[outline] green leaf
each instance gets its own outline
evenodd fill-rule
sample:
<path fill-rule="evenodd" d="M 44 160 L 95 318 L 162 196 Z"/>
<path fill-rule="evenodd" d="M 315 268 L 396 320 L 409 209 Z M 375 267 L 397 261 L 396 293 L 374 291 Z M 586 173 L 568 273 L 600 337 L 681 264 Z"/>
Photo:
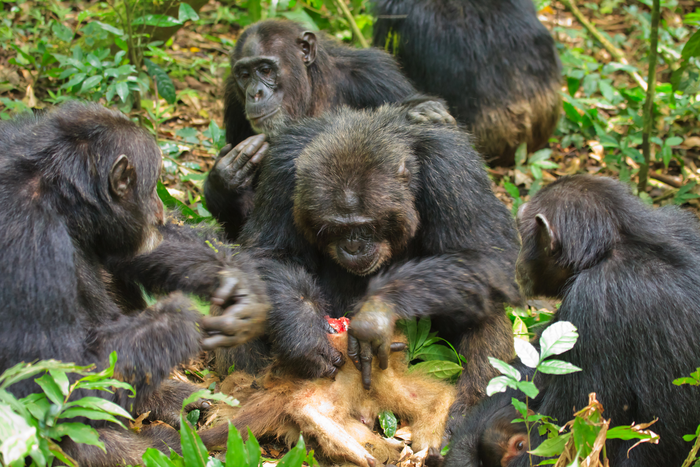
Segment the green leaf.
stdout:
<path fill-rule="evenodd" d="M 541 353 L 540 362 L 551 355 L 558 355 L 571 349 L 576 343 L 578 336 L 576 327 L 572 323 L 565 321 L 560 321 L 552 324 L 545 329 L 542 334 L 540 340 Z"/>
<path fill-rule="evenodd" d="M 71 42 L 74 36 L 73 31 L 68 27 L 63 24 L 54 21 L 51 28 L 57 38 L 64 42 Z"/>
<path fill-rule="evenodd" d="M 389 410 L 385 410 L 379 413 L 379 421 L 386 438 L 393 438 L 397 430 L 398 423 L 396 418 L 394 414 Z"/>
<path fill-rule="evenodd" d="M 161 14 L 147 14 L 138 18 L 137 18 L 132 22 L 132 26 L 145 25 L 149 26 L 162 27 L 169 27 L 182 25 L 182 22 L 177 19 L 167 15 Z"/>
<path fill-rule="evenodd" d="M 235 407 L 239 404 L 238 400 L 231 397 L 222 393 L 213 393 L 205 388 L 200 390 L 196 391 L 183 401 L 183 409 L 188 405 L 200 399 L 205 399 L 221 401 L 226 403 L 231 406 Z"/>
<path fill-rule="evenodd" d="M 201 413 L 199 409 L 194 409 L 187 414 L 187 420 L 194 426 L 195 426 L 199 419 Z"/>
<path fill-rule="evenodd" d="M 75 75 L 73 75 L 73 76 L 69 81 L 62 86 L 62 88 L 67 89 L 71 88 L 76 85 L 83 82 L 87 75 L 86 73 L 79 73 Z"/>
<path fill-rule="evenodd" d="M 620 439 L 624 440 L 639 439 L 651 439 L 654 437 L 647 433 L 642 433 L 638 431 L 634 430 L 629 426 L 616 426 L 608 430 L 606 434 L 606 439 Z"/>
<path fill-rule="evenodd" d="M 88 78 L 84 81 L 82 87 L 81 85 L 80 93 L 83 93 L 88 91 L 96 87 L 101 83 L 102 79 L 102 75 L 97 75 Z"/>
<path fill-rule="evenodd" d="M 413 357 L 415 359 L 419 359 L 425 361 L 432 361 L 436 360 L 443 361 L 451 361 L 457 363 L 459 363 L 456 355 L 452 349 L 443 345 L 434 344 L 432 345 L 423 345 Z"/>
<path fill-rule="evenodd" d="M 145 467 L 178 467 L 167 456 L 157 449 L 153 448 L 148 448 L 142 457 L 143 462 Z"/>
<path fill-rule="evenodd" d="M 144 62 L 147 68 L 148 72 L 157 88 L 158 94 L 170 104 L 174 104 L 176 101 L 176 94 L 174 85 L 171 79 L 165 71 L 151 60 L 146 58 Z"/>
<path fill-rule="evenodd" d="M 515 338 L 514 341 L 514 345 L 516 354 L 520 359 L 523 364 L 531 368 L 536 368 L 539 361 L 540 356 L 536 349 L 533 345 L 528 342 L 521 339 Z M 517 378 L 518 380 L 521 378 Z"/>
<path fill-rule="evenodd" d="M 129 88 L 127 83 L 122 81 L 123 82 L 120 82 L 116 83 L 116 92 L 122 102 L 126 102 L 127 99 L 129 95 Z"/>
<path fill-rule="evenodd" d="M 34 380 L 41 388 L 47 396 L 51 402 L 59 406 L 63 405 L 66 394 L 63 393 L 60 386 L 54 381 L 53 377 L 49 374 L 46 374 L 41 377 Z"/>
<path fill-rule="evenodd" d="M 197 21 L 199 18 L 198 14 L 195 11 L 188 3 L 182 2 L 179 7 L 178 17 L 178 21 L 183 24 L 188 20 Z"/>
<path fill-rule="evenodd" d="M 117 36 L 121 36 L 125 35 L 123 30 L 102 22 L 98 21 L 91 21 L 91 24 L 95 24 L 105 31 L 109 32 L 116 35 Z"/>
<path fill-rule="evenodd" d="M 32 426 L 22 417 L 13 411 L 10 406 L 4 404 L 0 404 L 0 453 L 4 462 L 3 465 L 15 465 L 20 466 L 24 465 L 24 458 L 28 456 L 30 452 L 39 448 L 39 441 L 37 437 L 36 428 Z"/>
<path fill-rule="evenodd" d="M 517 389 L 524 393 L 529 397 L 535 399 L 539 393 L 539 391 L 536 387 L 533 382 L 529 381 L 520 381 L 516 383 Z"/>
<path fill-rule="evenodd" d="M 523 166 L 527 158 L 527 144 L 528 143 L 524 142 L 519 145 L 517 149 L 516 148 L 515 157 L 516 167 Z"/>
<path fill-rule="evenodd" d="M 59 439 L 64 436 L 69 436 L 74 442 L 79 443 L 97 446 L 106 452 L 104 445 L 104 443 L 99 440 L 99 433 L 93 428 L 82 423 L 70 422 L 66 422 L 58 425 L 49 430 L 50 436 L 55 439 Z"/>
<path fill-rule="evenodd" d="M 528 162 L 531 164 L 544 161 L 550 158 L 552 153 L 552 149 L 542 149 L 533 153 Z"/>
<path fill-rule="evenodd" d="M 602 80 L 598 82 L 599 89 L 604 97 L 607 101 L 612 102 L 614 97 L 614 89 L 610 83 L 606 80 Z"/>
<path fill-rule="evenodd" d="M 568 374 L 580 371 L 582 371 L 581 368 L 564 361 L 558 360 L 548 360 L 541 363 L 537 366 L 537 370 L 542 373 L 559 375 Z"/>
<path fill-rule="evenodd" d="M 581 116 L 574 106 L 571 103 L 564 101 L 563 106 L 564 111 L 568 119 L 577 124 L 581 123 Z"/>
<path fill-rule="evenodd" d="M 512 404 L 516 409 L 522 416 L 522 417 L 526 417 L 528 413 L 528 409 L 527 404 L 524 403 L 515 398 L 512 398 L 511 401 Z"/>
<path fill-rule="evenodd" d="M 75 407 L 62 411 L 58 418 L 61 419 L 77 417 L 84 417 L 93 420 L 106 420 L 124 426 L 121 421 L 115 417 L 103 411 L 92 409 L 83 408 L 79 408 Z"/>
<path fill-rule="evenodd" d="M 423 345 L 430 332 L 431 322 L 430 317 L 424 316 L 419 319 L 417 324 L 416 343 L 416 349 L 419 350 Z"/>
<path fill-rule="evenodd" d="M 233 424 L 229 422 L 229 431 L 227 443 L 227 448 L 225 460 L 226 467 L 235 466 L 240 466 L 242 467 L 249 466 L 247 452 L 239 432 Z M 257 463 L 256 465 L 253 467 L 257 467 Z"/>
<path fill-rule="evenodd" d="M 124 417 L 128 419 L 132 419 L 132 416 L 122 407 L 112 402 L 99 397 L 89 396 L 69 403 L 65 405 L 66 408 L 73 407 L 80 407 L 103 411 L 116 416 Z"/>
<path fill-rule="evenodd" d="M 258 467 L 260 463 L 261 455 L 261 450 L 258 442 L 249 427 L 248 430 L 248 439 L 245 446 L 247 451 L 248 457 L 248 467 Z"/>
<path fill-rule="evenodd" d="M 502 374 L 510 377 L 518 381 L 521 379 L 521 375 L 519 371 L 509 364 L 493 357 L 488 357 L 490 364 L 495 368 Z"/>
<path fill-rule="evenodd" d="M 282 459 L 278 464 L 278 467 L 301 467 L 302 462 L 306 459 L 306 454 L 305 444 L 301 434 L 297 443 Z"/>
<path fill-rule="evenodd" d="M 427 362 L 422 362 L 412 366 L 410 370 L 420 371 L 424 372 L 440 379 L 449 379 L 462 373 L 462 367 L 454 362 L 448 361 L 429 361 Z"/>
<path fill-rule="evenodd" d="M 678 385 L 678 386 L 686 384 L 697 385 L 698 385 L 698 381 L 693 378 L 687 377 L 684 377 L 676 379 L 673 382 L 674 385 Z"/>
<path fill-rule="evenodd" d="M 507 376 L 498 376 L 491 379 L 487 385 L 486 392 L 489 397 L 496 393 L 505 392 L 508 387 L 513 389 L 517 389 L 517 385 L 518 381 L 511 378 Z"/>
<path fill-rule="evenodd" d="M 534 455 L 544 457 L 559 456 L 563 451 L 567 442 L 571 436 L 571 432 L 568 432 L 555 437 L 545 440 L 536 448 L 530 452 Z"/>
<path fill-rule="evenodd" d="M 687 60 L 693 57 L 700 57 L 700 30 L 694 32 L 690 39 L 686 43 L 683 48 L 681 55 L 682 60 Z"/>
<path fill-rule="evenodd" d="M 186 419 L 181 415 L 181 427 L 180 431 L 182 452 L 185 463 L 188 467 L 206 467 L 208 457 L 208 453 L 199 436 Z"/>

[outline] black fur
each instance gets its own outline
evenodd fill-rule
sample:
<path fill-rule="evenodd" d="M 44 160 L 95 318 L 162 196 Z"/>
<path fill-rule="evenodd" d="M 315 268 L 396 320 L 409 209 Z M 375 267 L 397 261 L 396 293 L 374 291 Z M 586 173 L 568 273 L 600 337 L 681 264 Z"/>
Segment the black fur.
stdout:
<path fill-rule="evenodd" d="M 466 406 L 479 397 L 493 372 L 486 361 L 488 354 L 512 355 L 512 334 L 502 305 L 520 301 L 513 273 L 519 241 L 509 212 L 494 196 L 480 156 L 474 151 L 467 135 L 451 125 L 409 123 L 405 107 L 384 106 L 375 111 L 344 108 L 315 119 L 307 119 L 289 128 L 272 141 L 270 154 L 263 160 L 254 210 L 242 233 L 242 245 L 258 258 L 272 304 L 266 337 L 256 345 L 264 345 L 281 359 L 283 367 L 305 377 L 313 377 L 331 373 L 334 354 L 328 342 L 325 315 L 337 318 L 355 310 L 371 297 L 380 297 L 402 318 L 428 315 L 439 334 L 456 344 L 469 361 L 462 380 L 463 402 Z M 341 227 L 330 224 L 318 233 L 318 245 L 311 244 L 294 213 L 303 208 L 315 215 L 330 217 L 343 214 L 333 200 L 335 191 L 345 189 L 348 183 L 365 188 L 357 193 L 360 206 L 379 201 L 378 211 L 393 203 L 397 206 L 392 217 L 384 219 L 379 212 L 366 214 L 383 219 L 372 228 L 392 241 L 392 254 L 379 270 L 363 277 L 347 271 L 326 253 L 323 237 Z M 320 201 L 324 205 L 302 206 L 294 204 L 301 186 L 322 186 L 329 188 L 329 199 Z M 392 188 L 397 182 L 396 169 L 403 162 L 411 172 L 408 197 Z M 414 210 L 420 219 L 415 232 L 408 234 L 402 247 L 396 238 L 405 234 L 400 216 L 411 217 Z M 305 167 L 300 175 L 299 165 L 303 159 Z"/>
<path fill-rule="evenodd" d="M 377 21 L 374 26 L 374 45 L 394 53 L 406 74 L 420 91 L 445 98 L 454 116 L 474 134 L 477 148 L 489 163 L 512 164 L 515 150 L 520 143 L 527 141 L 529 150 L 534 151 L 545 144 L 556 126 L 560 105 L 559 96 L 560 64 L 551 35 L 539 21 L 532 0 L 376 0 Z"/>
<path fill-rule="evenodd" d="M 196 355 L 200 348 L 199 315 L 189 300 L 175 292 L 148 309 L 137 282 L 151 293 L 169 293 L 179 290 L 195 293 L 208 299 L 219 284 L 219 272 L 235 264 L 229 249 L 220 247 L 218 255 L 191 229 L 170 224 L 156 229 L 157 214 L 163 208 L 154 191 L 161 164 L 160 152 L 153 138 L 123 115 L 98 106 L 72 102 L 40 116 L 25 116 L 0 124 L 0 203 L 0 322 L 0 372 L 22 361 L 53 359 L 105 368 L 111 351 L 118 353 L 117 376 L 132 384 L 137 392 L 134 400 L 121 390 L 114 394 L 77 391 L 73 396 L 97 395 L 114 401 L 136 414 L 151 410 L 151 416 L 178 425 L 180 404 L 196 387 L 166 380 L 173 366 Z M 165 444 L 142 439 L 95 421 L 111 450 L 93 457 L 91 449 L 65 441 L 67 451 L 85 466 L 111 466 L 123 458 L 136 463 L 145 447 L 154 446 L 169 452 Z M 127 155 L 136 181 L 127 195 L 119 199 L 110 188 L 109 176 L 119 155 Z M 33 381 L 23 381 L 8 388 L 19 398 L 40 389 Z M 138 253 L 158 242 L 155 251 Z"/>
<path fill-rule="evenodd" d="M 607 443 L 607 453 L 612 466 L 638 466 L 681 465 L 692 446 L 681 439 L 683 435 L 694 432 L 700 420 L 699 389 L 693 386 L 673 386 L 672 381 L 693 372 L 700 361 L 700 343 L 696 332 L 700 324 L 700 233 L 697 218 L 691 213 L 672 207 L 654 209 L 644 204 L 620 182 L 602 177 L 574 176 L 561 179 L 540 191 L 522 211 L 519 222 L 523 245 L 517 271 L 526 290 L 538 295 L 552 281 L 562 302 L 554 321 L 570 321 L 578 328 L 579 338 L 574 348 L 560 357 L 581 368 L 581 372 L 560 376 L 537 375 L 535 382 L 541 389 L 540 396 L 530 405 L 534 410 L 553 417 L 562 424 L 573 418 L 574 411 L 587 406 L 589 393 L 595 392 L 613 426 L 660 420 L 650 428 L 660 435 L 660 445 L 641 445 L 626 453 L 635 441 L 612 440 Z M 493 396 L 492 400 L 474 409 L 454 439 L 444 467 L 479 465 L 475 450 L 475 420 L 499 421 L 493 411 L 510 404 L 511 392 Z M 552 254 L 542 251 L 552 245 L 537 214 L 546 218 L 554 235 Z M 567 274 L 539 275 L 546 261 Z M 509 465 L 529 466 L 526 455 Z M 535 429 L 531 444 L 536 447 L 542 440 Z"/>

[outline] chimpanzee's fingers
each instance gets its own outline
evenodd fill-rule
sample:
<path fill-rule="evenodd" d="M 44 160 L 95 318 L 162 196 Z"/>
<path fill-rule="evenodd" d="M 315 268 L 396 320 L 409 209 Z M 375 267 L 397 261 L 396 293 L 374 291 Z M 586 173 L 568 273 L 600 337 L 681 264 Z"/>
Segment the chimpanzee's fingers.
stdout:
<path fill-rule="evenodd" d="M 348 356 L 351 360 L 357 369 L 360 371 L 362 370 L 360 359 L 360 345 L 358 340 L 351 335 L 348 335 Z"/>
<path fill-rule="evenodd" d="M 222 306 L 228 298 L 232 296 L 238 285 L 240 281 L 237 277 L 229 276 L 223 276 L 221 283 L 219 287 L 213 294 L 211 299 L 211 303 L 215 305 Z"/>
<path fill-rule="evenodd" d="M 222 158 L 226 156 L 231 151 L 233 147 L 231 143 L 227 144 L 222 148 L 217 156 L 217 160 Z"/>
<path fill-rule="evenodd" d="M 269 148 L 269 143 L 265 142 L 250 160 L 252 163 L 257 165 L 260 162 L 267 152 Z"/>
<path fill-rule="evenodd" d="M 411 121 L 415 122 L 420 123 L 428 122 L 429 120 L 426 116 L 424 112 L 414 111 L 416 110 L 412 110 L 408 112 Z"/>
<path fill-rule="evenodd" d="M 390 351 L 392 352 L 396 352 L 403 351 L 407 348 L 406 344 L 402 342 L 395 342 L 390 344 Z"/>
<path fill-rule="evenodd" d="M 240 171 L 243 166 L 248 163 L 251 157 L 259 151 L 265 142 L 265 134 L 260 134 L 249 138 L 244 141 L 246 144 L 241 149 L 236 158 L 236 159 L 231 168 L 235 171 Z"/>
<path fill-rule="evenodd" d="M 391 345 L 388 340 L 380 340 L 376 341 L 375 345 L 377 356 L 379 360 L 379 365 L 382 370 L 384 370 L 388 368 L 390 349 Z"/>
<path fill-rule="evenodd" d="M 362 369 L 361 368 L 362 378 L 362 382 L 365 389 L 369 390 L 371 386 L 371 365 L 373 356 L 372 347 L 370 343 L 365 341 L 360 341 L 360 358 Z"/>
<path fill-rule="evenodd" d="M 247 340 L 241 336 L 230 336 L 221 334 L 217 334 L 203 339 L 201 346 L 203 350 L 211 350 L 222 347 L 233 347 L 242 344 Z"/>

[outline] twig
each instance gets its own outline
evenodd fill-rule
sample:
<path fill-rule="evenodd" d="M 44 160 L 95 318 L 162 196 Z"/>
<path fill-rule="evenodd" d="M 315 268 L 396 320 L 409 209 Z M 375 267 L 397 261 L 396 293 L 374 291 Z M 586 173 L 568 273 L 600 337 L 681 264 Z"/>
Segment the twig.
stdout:
<path fill-rule="evenodd" d="M 649 85 L 647 91 L 643 114 L 642 152 L 644 157 L 644 163 L 640 168 L 639 175 L 638 188 L 639 192 L 645 191 L 648 179 L 648 173 L 651 155 L 650 137 L 654 120 L 653 115 L 653 108 L 656 79 L 657 51 L 658 45 L 658 31 L 660 11 L 660 0 L 653 0 L 651 24 L 651 31 L 649 60 L 648 81 Z"/>
<path fill-rule="evenodd" d="M 657 180 L 665 184 L 675 188 L 681 188 L 683 183 L 670 175 L 660 174 L 653 171 L 649 172 L 649 173 L 649 177 L 653 179 Z"/>
<path fill-rule="evenodd" d="M 688 456 L 682 465 L 682 467 L 690 467 L 692 463 L 696 458 L 697 453 L 700 448 L 700 436 L 698 437 L 697 437 L 693 446 Z"/>
<path fill-rule="evenodd" d="M 370 46 L 365 39 L 356 23 L 352 14 L 343 0 L 335 0 L 336 5 L 340 8 L 349 23 L 354 34 L 362 47 L 363 48 L 367 48 Z"/>
<path fill-rule="evenodd" d="M 600 42 L 603 46 L 616 60 L 625 65 L 629 65 L 629 63 L 622 51 L 617 48 L 601 33 L 594 26 L 582 13 L 577 7 L 572 0 L 559 0 L 576 18 L 582 25 L 594 38 Z M 642 89 L 646 91 L 648 87 L 646 81 L 636 72 L 629 72 L 632 77 Z"/>

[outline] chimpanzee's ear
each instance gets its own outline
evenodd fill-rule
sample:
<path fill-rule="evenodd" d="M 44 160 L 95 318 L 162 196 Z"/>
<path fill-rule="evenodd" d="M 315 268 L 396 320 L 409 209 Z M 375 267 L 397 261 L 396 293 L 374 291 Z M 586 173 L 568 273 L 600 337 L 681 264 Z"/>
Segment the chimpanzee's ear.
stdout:
<path fill-rule="evenodd" d="M 110 189 L 115 196 L 122 198 L 132 189 L 136 182 L 136 172 L 134 168 L 130 163 L 128 157 L 125 155 L 120 155 L 114 163 L 110 171 L 109 177 Z"/>
<path fill-rule="evenodd" d="M 316 35 L 310 31 L 306 31 L 302 34 L 302 38 L 298 40 L 302 51 L 302 60 L 305 64 L 307 66 L 311 65 L 315 60 L 316 56 Z"/>
<path fill-rule="evenodd" d="M 545 252 L 550 255 L 558 251 L 560 246 L 560 240 L 545 215 L 540 213 L 536 215 L 536 221 L 538 225 L 538 234 L 542 240 L 542 245 L 544 245 Z"/>

